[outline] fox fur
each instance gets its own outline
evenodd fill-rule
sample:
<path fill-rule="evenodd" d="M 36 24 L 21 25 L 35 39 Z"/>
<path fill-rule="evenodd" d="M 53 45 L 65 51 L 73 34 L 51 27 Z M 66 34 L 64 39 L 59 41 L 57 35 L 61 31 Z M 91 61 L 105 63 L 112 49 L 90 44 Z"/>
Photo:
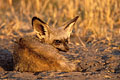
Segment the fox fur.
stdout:
<path fill-rule="evenodd" d="M 78 16 L 77 16 L 65 24 L 61 27 L 56 28 L 50 27 L 49 26 L 49 25 L 40 19 L 36 17 L 33 17 L 32 19 L 32 23 L 33 29 L 36 34 L 37 35 L 27 36 L 23 37 L 18 39 L 14 49 L 13 57 L 14 63 L 14 68 L 16 71 L 20 71 L 22 72 L 24 71 L 31 72 L 50 71 L 57 71 L 70 72 L 75 70 L 76 68 L 75 64 L 72 63 L 68 60 L 62 55 L 58 52 L 60 51 L 64 51 L 65 52 L 69 50 L 68 43 L 68 37 L 69 39 L 71 32 L 72 34 L 73 27 L 78 18 Z"/>

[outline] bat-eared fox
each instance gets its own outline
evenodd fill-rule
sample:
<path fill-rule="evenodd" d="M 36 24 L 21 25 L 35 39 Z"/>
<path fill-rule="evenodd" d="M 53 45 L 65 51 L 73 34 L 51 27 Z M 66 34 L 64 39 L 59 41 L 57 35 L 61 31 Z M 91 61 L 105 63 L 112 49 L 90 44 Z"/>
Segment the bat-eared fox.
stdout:
<path fill-rule="evenodd" d="M 16 42 L 16 43 L 13 55 L 14 67 L 15 70 L 23 72 L 23 71 L 30 72 L 50 71 L 59 71 L 68 72 L 75 71 L 76 69 L 76 65 L 71 62 L 64 56 L 59 53 L 61 51 L 65 52 L 69 50 L 68 43 L 68 37 L 69 39 L 71 32 L 72 34 L 73 27 L 78 18 L 78 16 L 76 16 L 76 17 L 69 21 L 67 23 L 60 27 L 49 27 L 49 25 L 42 20 L 36 17 L 33 17 L 32 20 L 32 25 L 33 29 L 36 34 L 37 35 L 27 36 L 18 39 Z"/>

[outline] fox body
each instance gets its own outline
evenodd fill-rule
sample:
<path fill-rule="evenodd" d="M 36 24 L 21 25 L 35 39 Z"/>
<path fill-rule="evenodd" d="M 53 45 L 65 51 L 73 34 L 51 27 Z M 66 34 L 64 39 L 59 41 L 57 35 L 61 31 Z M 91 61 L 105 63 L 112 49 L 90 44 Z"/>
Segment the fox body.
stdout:
<path fill-rule="evenodd" d="M 63 71 L 67 72 L 74 71 L 76 69 L 75 64 L 74 64 L 67 60 L 64 56 L 59 53 L 59 51 L 63 51 L 65 52 L 69 50 L 68 43 L 68 38 L 69 38 L 73 28 L 73 26 L 78 18 L 78 16 L 68 22 L 63 26 L 58 28 L 49 27 L 45 22 L 40 19 L 36 17 L 33 17 L 32 21 L 32 25 L 34 30 L 36 33 L 36 35 L 23 37 L 18 40 L 17 39 L 17 44 L 15 45 L 14 54 L 13 52 L 14 68 L 15 70 L 20 71 L 38 72 L 43 71 Z"/>

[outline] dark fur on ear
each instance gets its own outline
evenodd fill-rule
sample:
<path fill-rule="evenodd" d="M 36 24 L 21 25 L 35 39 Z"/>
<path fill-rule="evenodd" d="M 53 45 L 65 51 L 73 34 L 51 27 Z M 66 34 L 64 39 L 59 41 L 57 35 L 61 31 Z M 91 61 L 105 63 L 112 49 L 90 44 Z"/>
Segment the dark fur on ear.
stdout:
<path fill-rule="evenodd" d="M 79 17 L 80 16 L 77 16 L 74 18 L 69 22 L 68 23 L 66 27 L 63 29 L 66 29 L 71 23 L 76 22 Z"/>
<path fill-rule="evenodd" d="M 39 20 L 41 23 L 46 24 L 45 22 L 40 19 L 36 17 L 33 17 L 32 20 L 32 27 L 33 25 L 33 21 L 35 20 Z"/>

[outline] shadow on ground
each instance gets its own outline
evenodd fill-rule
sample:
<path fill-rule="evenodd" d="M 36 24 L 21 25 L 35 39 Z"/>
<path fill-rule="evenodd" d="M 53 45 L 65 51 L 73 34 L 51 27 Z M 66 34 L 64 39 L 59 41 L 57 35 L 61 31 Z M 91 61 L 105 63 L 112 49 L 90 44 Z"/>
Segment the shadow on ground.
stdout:
<path fill-rule="evenodd" d="M 0 67 L 4 69 L 6 71 L 12 71 L 13 69 L 13 60 L 12 53 L 6 49 L 0 49 Z"/>

